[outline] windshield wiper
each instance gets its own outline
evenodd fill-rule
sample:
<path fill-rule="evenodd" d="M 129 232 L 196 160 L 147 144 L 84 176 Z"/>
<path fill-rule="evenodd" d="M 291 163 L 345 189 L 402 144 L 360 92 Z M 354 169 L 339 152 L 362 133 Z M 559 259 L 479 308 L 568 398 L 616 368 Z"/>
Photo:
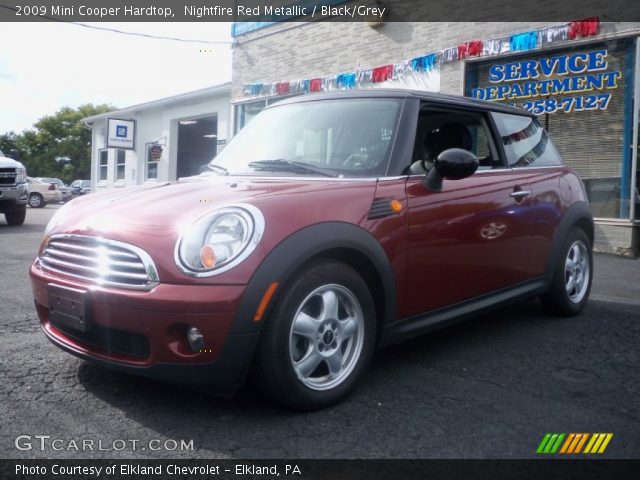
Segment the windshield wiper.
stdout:
<path fill-rule="evenodd" d="M 229 170 L 224 167 L 220 165 L 214 164 L 208 163 L 210 164 L 206 164 L 206 169 L 207 167 L 210 171 L 219 172 L 223 175 L 229 175 Z M 201 173 L 205 173 L 207 172 L 203 172 Z"/>
<path fill-rule="evenodd" d="M 275 159 L 271 160 L 262 160 L 250 162 L 248 166 L 257 170 L 266 170 L 299 173 L 313 173 L 324 176 L 332 177 L 336 177 L 339 175 L 329 170 L 317 167 L 301 162 L 283 159 Z"/>

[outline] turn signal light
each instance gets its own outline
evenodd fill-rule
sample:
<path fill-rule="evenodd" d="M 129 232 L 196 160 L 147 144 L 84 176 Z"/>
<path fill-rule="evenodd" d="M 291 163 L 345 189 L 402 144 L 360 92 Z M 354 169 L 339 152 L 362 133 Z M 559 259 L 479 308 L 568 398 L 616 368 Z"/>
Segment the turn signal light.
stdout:
<path fill-rule="evenodd" d="M 393 199 L 395 200 L 391 200 L 390 205 L 392 211 L 396 213 L 400 213 L 398 212 L 402 211 L 402 204 L 400 201 Z"/>
<path fill-rule="evenodd" d="M 210 269 L 215 266 L 216 259 L 215 252 L 212 246 L 207 244 L 202 247 L 200 251 L 200 259 L 202 264 L 205 268 Z"/>

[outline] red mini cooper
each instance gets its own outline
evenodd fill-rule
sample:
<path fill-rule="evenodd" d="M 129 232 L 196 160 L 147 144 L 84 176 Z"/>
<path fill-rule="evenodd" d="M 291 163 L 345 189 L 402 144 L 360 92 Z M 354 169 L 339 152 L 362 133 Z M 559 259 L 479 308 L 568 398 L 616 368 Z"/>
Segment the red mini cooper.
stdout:
<path fill-rule="evenodd" d="M 77 356 L 111 368 L 163 380 L 228 391 L 239 388 L 249 374 L 266 397 L 299 410 L 321 408 L 343 399 L 364 373 L 376 347 L 401 341 L 508 303 L 536 295 L 554 315 L 576 315 L 588 300 L 592 276 L 593 222 L 580 179 L 563 164 L 550 138 L 534 117 L 519 109 L 452 96 L 390 90 L 308 95 L 279 103 L 258 114 L 208 166 L 208 172 L 172 183 L 148 185 L 84 196 L 59 209 L 48 225 L 38 255 L 30 269 L 35 303 L 44 333 L 57 346 Z"/>

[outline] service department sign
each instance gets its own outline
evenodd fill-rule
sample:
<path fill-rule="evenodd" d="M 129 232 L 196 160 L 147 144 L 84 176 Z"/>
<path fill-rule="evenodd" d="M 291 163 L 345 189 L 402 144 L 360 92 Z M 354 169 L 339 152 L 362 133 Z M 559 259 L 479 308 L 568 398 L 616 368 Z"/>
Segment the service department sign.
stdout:
<path fill-rule="evenodd" d="M 107 148 L 135 149 L 135 130 L 136 124 L 135 120 L 129 120 L 109 118 L 108 123 Z"/>
<path fill-rule="evenodd" d="M 610 66 L 606 49 L 570 53 L 533 59 L 529 59 L 490 65 L 489 70 L 488 86 L 471 89 L 471 96 L 478 99 L 492 101 L 505 101 L 515 106 L 522 107 L 537 115 L 545 114 L 606 110 L 622 76 L 622 72 Z"/>

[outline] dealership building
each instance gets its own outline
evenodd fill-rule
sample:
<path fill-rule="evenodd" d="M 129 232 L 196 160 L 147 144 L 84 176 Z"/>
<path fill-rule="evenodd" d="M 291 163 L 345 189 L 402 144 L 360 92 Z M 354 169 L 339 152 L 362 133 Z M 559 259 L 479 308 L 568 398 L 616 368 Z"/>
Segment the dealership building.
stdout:
<path fill-rule="evenodd" d="M 584 182 L 596 222 L 596 245 L 597 250 L 640 255 L 640 198 L 638 194 L 638 123 L 640 80 L 640 23 L 610 22 L 592 17 L 572 22 L 421 23 L 401 22 L 336 22 L 236 23 L 233 28 L 234 41 L 231 98 L 233 109 L 233 132 L 237 131 L 266 106 L 283 98 L 306 93 L 382 87 L 395 87 L 463 95 L 520 106 L 534 112 L 551 134 L 566 163 L 580 175 Z"/>
<path fill-rule="evenodd" d="M 230 108 L 231 83 L 227 83 L 85 118 L 84 123 L 92 129 L 91 178 L 93 191 L 136 185 L 151 182 L 165 182 L 199 173 L 202 166 L 210 161 L 224 147 L 231 133 Z"/>

